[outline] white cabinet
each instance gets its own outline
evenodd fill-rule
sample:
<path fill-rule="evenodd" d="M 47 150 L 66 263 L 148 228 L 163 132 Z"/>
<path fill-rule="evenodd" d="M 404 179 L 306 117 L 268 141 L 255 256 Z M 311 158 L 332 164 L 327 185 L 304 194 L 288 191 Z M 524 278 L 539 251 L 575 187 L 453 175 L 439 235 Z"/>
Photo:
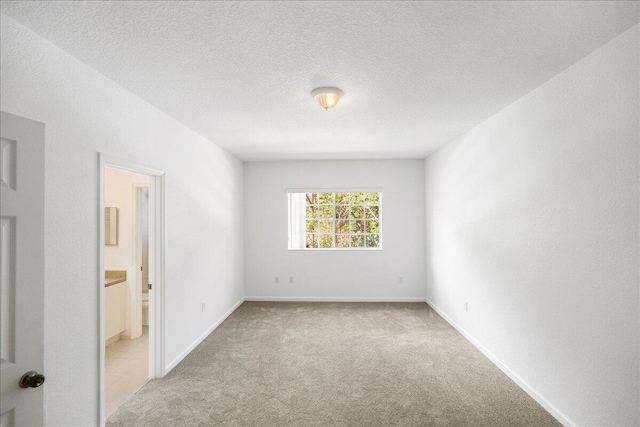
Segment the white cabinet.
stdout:
<path fill-rule="evenodd" d="M 105 288 L 105 338 L 107 341 L 125 330 L 125 297 L 126 281 Z"/>

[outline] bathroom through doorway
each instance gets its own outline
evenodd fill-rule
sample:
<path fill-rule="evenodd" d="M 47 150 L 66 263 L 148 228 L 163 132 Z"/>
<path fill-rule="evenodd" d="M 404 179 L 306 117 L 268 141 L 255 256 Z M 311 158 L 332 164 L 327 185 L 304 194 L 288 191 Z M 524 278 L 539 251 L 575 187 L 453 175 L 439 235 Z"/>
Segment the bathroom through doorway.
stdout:
<path fill-rule="evenodd" d="M 151 379 L 162 377 L 164 362 L 162 342 L 163 328 L 162 320 L 163 244 L 163 174 L 140 166 L 109 161 L 101 156 L 102 184 L 100 204 L 102 217 L 101 256 L 100 379 L 100 414 L 101 424 Z"/>

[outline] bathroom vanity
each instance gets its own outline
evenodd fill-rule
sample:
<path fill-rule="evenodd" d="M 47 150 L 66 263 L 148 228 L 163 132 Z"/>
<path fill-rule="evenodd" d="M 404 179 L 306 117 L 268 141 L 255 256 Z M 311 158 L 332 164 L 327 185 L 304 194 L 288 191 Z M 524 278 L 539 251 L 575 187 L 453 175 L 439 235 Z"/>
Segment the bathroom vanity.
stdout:
<path fill-rule="evenodd" d="M 120 334 L 125 331 L 125 325 L 126 271 L 105 271 L 105 345 L 108 345 L 116 341 L 120 338 Z"/>

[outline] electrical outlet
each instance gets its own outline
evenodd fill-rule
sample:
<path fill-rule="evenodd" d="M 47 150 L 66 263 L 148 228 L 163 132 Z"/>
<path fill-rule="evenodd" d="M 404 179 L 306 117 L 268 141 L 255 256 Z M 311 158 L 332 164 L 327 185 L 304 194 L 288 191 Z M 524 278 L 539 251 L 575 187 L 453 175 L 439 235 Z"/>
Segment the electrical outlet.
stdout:
<path fill-rule="evenodd" d="M 468 302 L 465 302 L 465 311 L 468 312 Z"/>
<path fill-rule="evenodd" d="M 205 310 L 205 304 L 203 301 L 202 306 L 202 312 L 206 311 Z"/>
<path fill-rule="evenodd" d="M 274 281 L 276 284 L 280 283 L 280 279 L 279 276 L 276 276 Z"/>
<path fill-rule="evenodd" d="M 398 279 L 398 283 L 400 284 L 404 283 L 404 279 L 403 276 L 399 276 Z"/>
<path fill-rule="evenodd" d="M 289 276 L 289 283 L 292 284 L 294 283 L 294 278 L 293 276 Z"/>

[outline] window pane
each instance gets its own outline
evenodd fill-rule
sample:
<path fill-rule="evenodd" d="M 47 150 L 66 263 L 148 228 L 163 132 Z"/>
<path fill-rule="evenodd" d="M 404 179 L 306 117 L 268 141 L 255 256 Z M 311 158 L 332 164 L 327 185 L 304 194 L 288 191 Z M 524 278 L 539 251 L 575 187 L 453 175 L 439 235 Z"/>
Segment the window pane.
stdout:
<path fill-rule="evenodd" d="M 351 233 L 357 234 L 364 233 L 364 221 L 362 220 L 354 220 L 350 221 L 350 229 Z"/>
<path fill-rule="evenodd" d="M 365 201 L 366 204 L 375 205 L 379 204 L 379 193 L 364 193 L 364 197 Z"/>
<path fill-rule="evenodd" d="M 349 204 L 349 193 L 336 193 L 335 198 L 335 203 L 338 204 Z"/>
<path fill-rule="evenodd" d="M 373 219 L 378 220 L 379 218 L 379 206 L 372 206 L 368 207 L 365 207 L 365 217 L 368 219 Z"/>
<path fill-rule="evenodd" d="M 365 232 L 368 233 L 379 233 L 379 222 L 374 220 L 367 220 L 365 226 Z"/>
<path fill-rule="evenodd" d="M 308 205 L 306 208 L 306 218 L 309 219 L 314 219 L 318 217 L 318 206 L 316 205 Z"/>
<path fill-rule="evenodd" d="M 367 234 L 365 237 L 366 243 L 366 247 L 380 247 L 380 241 L 379 234 Z"/>
<path fill-rule="evenodd" d="M 309 248 L 316 248 L 317 246 L 317 235 L 315 234 L 307 234 L 306 237 L 306 247 Z"/>
<path fill-rule="evenodd" d="M 331 205 L 320 205 L 319 208 L 320 218 L 329 218 L 333 219 L 333 206 Z"/>
<path fill-rule="evenodd" d="M 350 203 L 353 204 L 363 204 L 364 202 L 364 194 L 362 193 L 350 193 Z"/>
<path fill-rule="evenodd" d="M 306 204 L 309 205 L 314 204 L 318 204 L 317 195 L 316 193 L 306 193 Z"/>
<path fill-rule="evenodd" d="M 364 242 L 363 235 L 352 235 L 351 238 L 351 247 L 364 247 Z"/>
<path fill-rule="evenodd" d="M 333 193 L 319 193 L 318 196 L 319 204 L 333 204 Z"/>
<path fill-rule="evenodd" d="M 333 234 L 321 234 L 318 236 L 319 240 L 319 247 L 322 248 L 332 248 L 333 246 Z"/>
<path fill-rule="evenodd" d="M 332 233 L 334 232 L 333 225 L 333 221 L 331 220 L 323 220 L 319 222 L 319 232 L 322 233 Z"/>
<path fill-rule="evenodd" d="M 336 233 L 340 234 L 343 233 L 349 233 L 349 221 L 343 220 L 338 220 L 336 223 Z"/>
<path fill-rule="evenodd" d="M 336 247 L 342 248 L 346 248 L 350 247 L 350 236 L 347 234 L 337 234 L 336 237 Z"/>
<path fill-rule="evenodd" d="M 349 206 L 341 206 L 339 205 L 335 207 L 336 211 L 336 218 L 348 218 L 349 214 L 350 211 Z"/>
<path fill-rule="evenodd" d="M 352 219 L 362 219 L 364 216 L 364 212 L 362 207 L 358 206 L 352 206 L 350 209 L 350 215 Z"/>
<path fill-rule="evenodd" d="M 317 232 L 318 228 L 318 221 L 316 220 L 311 220 L 306 222 L 306 232 L 309 233 Z"/>

